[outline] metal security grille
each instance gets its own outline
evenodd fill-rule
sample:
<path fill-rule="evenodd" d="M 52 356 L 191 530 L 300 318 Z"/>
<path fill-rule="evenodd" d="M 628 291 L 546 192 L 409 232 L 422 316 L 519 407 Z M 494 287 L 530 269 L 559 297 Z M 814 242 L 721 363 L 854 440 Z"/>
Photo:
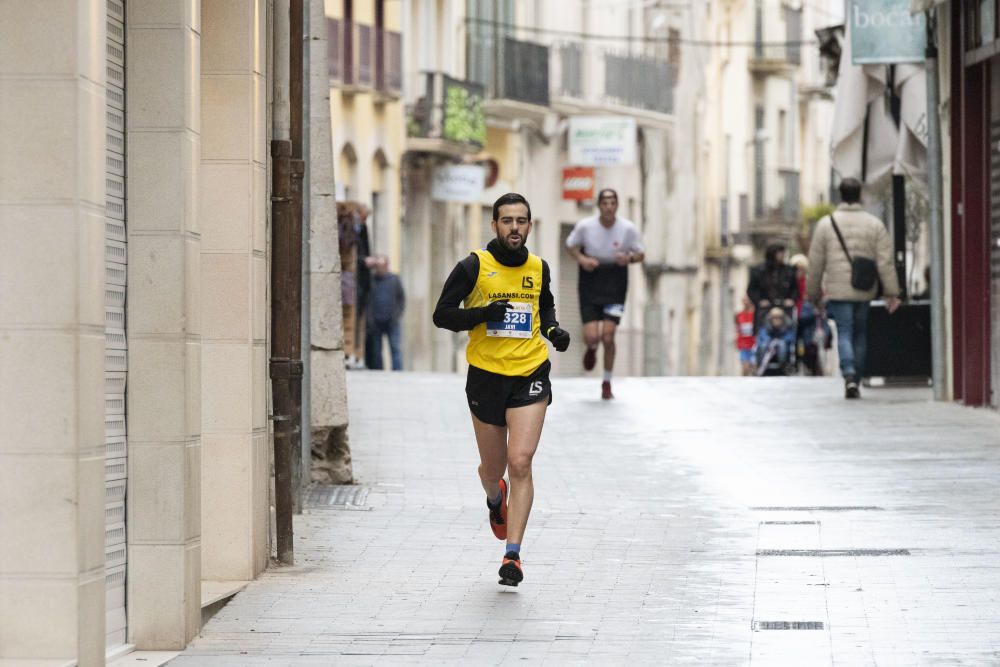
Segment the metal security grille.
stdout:
<path fill-rule="evenodd" d="M 125 122 L 125 0 L 107 0 L 106 85 L 106 150 L 105 295 L 105 438 L 106 530 L 105 537 L 106 559 L 106 651 L 111 652 L 126 642 L 126 518 L 127 454 L 125 400 L 127 369 L 127 350 L 125 328 L 125 314 L 127 264 L 125 159 L 126 155 Z"/>
<path fill-rule="evenodd" d="M 991 69 L 992 83 L 991 89 L 993 93 L 990 102 L 991 123 L 990 184 L 991 251 L 990 255 L 991 275 L 991 383 L 992 391 L 991 402 L 994 407 L 1000 406 L 1000 93 L 997 92 L 1000 85 L 1000 66 L 993 65 Z"/>

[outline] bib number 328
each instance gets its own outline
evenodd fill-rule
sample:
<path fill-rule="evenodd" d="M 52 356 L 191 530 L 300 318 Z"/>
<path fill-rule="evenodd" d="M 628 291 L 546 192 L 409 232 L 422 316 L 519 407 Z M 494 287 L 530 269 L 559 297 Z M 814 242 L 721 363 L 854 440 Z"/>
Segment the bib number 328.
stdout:
<path fill-rule="evenodd" d="M 532 336 L 532 304 L 524 302 L 510 302 L 510 308 L 506 313 L 503 321 L 490 321 L 486 322 L 487 337 L 529 338 Z"/>

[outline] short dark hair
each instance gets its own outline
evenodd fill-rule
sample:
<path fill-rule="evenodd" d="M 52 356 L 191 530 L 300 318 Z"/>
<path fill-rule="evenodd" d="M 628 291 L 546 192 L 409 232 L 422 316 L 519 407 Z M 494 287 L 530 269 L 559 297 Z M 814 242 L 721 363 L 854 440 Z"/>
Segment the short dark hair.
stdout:
<path fill-rule="evenodd" d="M 844 179 L 840 182 L 839 189 L 842 201 L 848 204 L 853 204 L 861 202 L 862 184 L 858 179 L 849 177 Z"/>
<path fill-rule="evenodd" d="M 597 198 L 597 202 L 600 203 L 601 200 L 607 196 L 613 196 L 616 202 L 620 200 L 617 193 L 614 189 L 608 188 L 604 188 L 599 191 Z"/>
<path fill-rule="evenodd" d="M 531 221 L 531 210 L 530 205 L 524 196 L 518 193 L 506 193 L 498 198 L 493 205 L 492 220 L 495 221 L 499 220 L 499 210 L 503 205 L 522 204 L 527 208 L 528 216 L 528 220 Z"/>

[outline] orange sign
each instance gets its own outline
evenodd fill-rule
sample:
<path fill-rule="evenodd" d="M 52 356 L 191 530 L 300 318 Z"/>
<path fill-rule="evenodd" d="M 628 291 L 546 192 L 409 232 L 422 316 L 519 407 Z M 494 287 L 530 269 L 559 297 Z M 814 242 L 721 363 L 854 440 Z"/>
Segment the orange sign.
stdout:
<path fill-rule="evenodd" d="M 562 184 L 563 199 L 568 200 L 585 200 L 592 199 L 595 195 L 595 175 L 593 167 L 569 167 L 563 169 Z"/>

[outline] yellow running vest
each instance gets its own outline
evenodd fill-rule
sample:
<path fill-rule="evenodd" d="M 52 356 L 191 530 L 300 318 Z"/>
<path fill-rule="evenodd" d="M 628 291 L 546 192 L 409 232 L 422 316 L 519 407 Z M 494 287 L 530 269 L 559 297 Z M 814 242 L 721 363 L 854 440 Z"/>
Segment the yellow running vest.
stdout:
<path fill-rule="evenodd" d="M 524 265 L 517 267 L 503 266 L 488 250 L 478 250 L 479 271 L 474 288 L 464 301 L 465 308 L 483 307 L 496 300 L 508 299 L 513 307 L 502 322 L 488 322 L 477 325 L 470 331 L 467 349 L 467 361 L 471 365 L 487 371 L 509 376 L 528 376 L 548 359 L 548 349 L 540 333 L 539 302 L 542 285 L 542 259 L 530 253 Z"/>

